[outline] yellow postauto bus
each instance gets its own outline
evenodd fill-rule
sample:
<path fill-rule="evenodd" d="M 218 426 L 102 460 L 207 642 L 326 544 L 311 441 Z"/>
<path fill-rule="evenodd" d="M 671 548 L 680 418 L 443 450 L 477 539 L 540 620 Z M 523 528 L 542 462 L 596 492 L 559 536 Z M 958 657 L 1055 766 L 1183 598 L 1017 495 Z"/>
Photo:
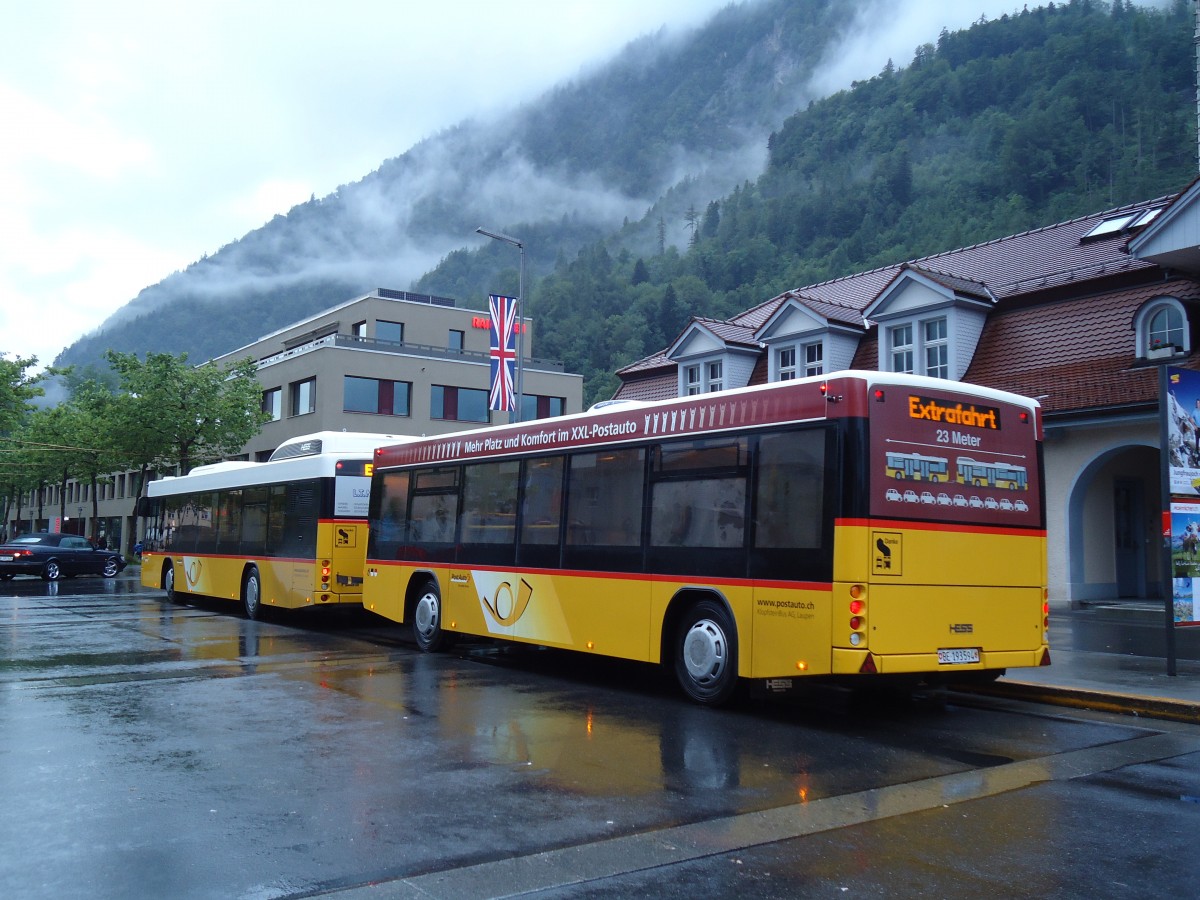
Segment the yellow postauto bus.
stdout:
<path fill-rule="evenodd" d="M 285 441 L 266 462 L 232 461 L 197 467 L 185 476 L 152 481 L 141 506 L 147 550 L 142 554 L 142 585 L 163 588 L 171 600 L 187 593 L 239 601 L 248 617 L 257 618 L 264 606 L 288 609 L 360 603 L 367 530 L 366 523 L 373 452 L 382 442 L 404 438 L 373 434 L 322 432 Z"/>
<path fill-rule="evenodd" d="M 584 414 L 446 435 L 378 449 L 372 485 L 363 601 L 366 608 L 411 627 L 419 647 L 435 651 L 456 634 L 479 635 L 663 664 L 686 694 L 701 704 L 725 704 L 745 679 L 782 687 L 798 676 L 929 682 L 994 677 L 1008 668 L 1049 664 L 1040 408 L 1035 401 L 1007 393 L 926 377 L 874 372 L 841 373 L 650 403 L 615 404 Z M 1022 468 L 1023 481 L 965 483 L 952 468 L 966 450 L 973 462 Z M 940 480 L 914 482 L 895 478 L 896 452 L 946 461 Z"/>

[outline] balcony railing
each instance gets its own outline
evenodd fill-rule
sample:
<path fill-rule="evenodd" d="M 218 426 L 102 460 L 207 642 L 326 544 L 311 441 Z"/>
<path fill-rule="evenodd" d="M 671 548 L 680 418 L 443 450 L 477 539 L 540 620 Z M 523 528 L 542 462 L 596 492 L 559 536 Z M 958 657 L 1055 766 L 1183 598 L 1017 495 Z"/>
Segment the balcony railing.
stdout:
<path fill-rule="evenodd" d="M 265 358 L 257 362 L 260 370 L 283 361 L 326 347 L 332 346 L 344 349 L 358 350 L 424 358 L 467 361 L 485 363 L 490 362 L 490 354 L 485 352 L 453 349 L 409 342 L 395 342 L 338 333 L 324 336 Z M 565 372 L 565 365 L 562 361 L 533 358 L 525 358 L 525 370 Z"/>

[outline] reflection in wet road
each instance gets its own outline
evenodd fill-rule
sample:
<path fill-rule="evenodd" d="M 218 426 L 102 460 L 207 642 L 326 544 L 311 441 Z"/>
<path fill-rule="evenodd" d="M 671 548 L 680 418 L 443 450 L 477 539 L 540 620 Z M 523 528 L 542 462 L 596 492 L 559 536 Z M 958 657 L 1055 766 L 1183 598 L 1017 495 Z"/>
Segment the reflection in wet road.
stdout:
<path fill-rule="evenodd" d="M 9 814 L 0 819 L 0 892 L 19 897 L 284 897 L 336 891 L 351 896 L 490 896 L 523 889 L 578 894 L 586 880 L 595 896 L 647 893 L 683 896 L 688 879 L 708 878 L 731 894 L 729 854 L 767 859 L 773 846 L 790 846 L 802 857 L 817 835 L 933 816 L 927 835 L 955 827 L 949 808 L 992 803 L 1006 853 L 1052 842 L 1070 804 L 1056 797 L 1047 811 L 1005 801 L 1057 785 L 1159 760 L 1191 761 L 1189 792 L 1198 795 L 1199 734 L 1182 726 L 1149 727 L 1097 717 L 1051 715 L 1000 704 L 850 703 L 838 693 L 726 712 L 694 708 L 661 684 L 653 670 L 531 650 L 510 653 L 475 644 L 445 656 L 421 656 L 399 639 L 401 631 L 367 615 L 247 622 L 226 605 L 175 606 L 126 578 L 45 584 L 22 579 L 0 588 L 0 791 Z M 1175 804 L 1171 812 L 1198 833 L 1200 804 Z M 780 895 L 802 893 L 808 883 L 791 872 Z M 755 890 L 773 883 L 759 867 Z M 922 859 L 926 877 L 944 864 Z M 858 864 L 858 883 L 876 876 Z"/>

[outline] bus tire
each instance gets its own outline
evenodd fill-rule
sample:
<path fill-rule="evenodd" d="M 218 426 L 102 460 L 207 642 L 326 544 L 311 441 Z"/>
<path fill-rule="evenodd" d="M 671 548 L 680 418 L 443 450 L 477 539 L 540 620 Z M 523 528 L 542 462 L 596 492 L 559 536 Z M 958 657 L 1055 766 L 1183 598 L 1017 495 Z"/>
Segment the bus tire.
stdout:
<path fill-rule="evenodd" d="M 242 600 L 246 617 L 251 620 L 257 620 L 262 616 L 261 589 L 261 579 L 256 567 L 250 567 L 245 574 L 242 587 Z"/>
<path fill-rule="evenodd" d="M 412 635 L 419 649 L 424 652 L 436 652 L 447 646 L 447 636 L 442 627 L 442 613 L 440 593 L 437 585 L 432 579 L 428 579 L 419 586 L 415 596 L 412 611 Z"/>
<path fill-rule="evenodd" d="M 175 589 L 174 567 L 172 561 L 167 561 L 163 567 L 161 582 L 166 598 L 169 603 L 176 603 L 178 599 Z"/>
<path fill-rule="evenodd" d="M 697 601 L 685 611 L 678 623 L 673 654 L 676 679 L 686 695 L 699 704 L 710 706 L 724 705 L 732 701 L 738 685 L 735 626 L 723 604 L 711 599 Z"/>

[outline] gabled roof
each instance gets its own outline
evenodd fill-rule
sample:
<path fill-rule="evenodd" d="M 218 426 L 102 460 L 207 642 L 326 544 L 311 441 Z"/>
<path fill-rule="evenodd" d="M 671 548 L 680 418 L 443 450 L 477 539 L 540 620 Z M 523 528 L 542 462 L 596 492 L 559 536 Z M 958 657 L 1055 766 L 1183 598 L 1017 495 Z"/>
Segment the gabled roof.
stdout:
<path fill-rule="evenodd" d="M 1129 241 L 1129 251 L 1132 256 L 1151 261 L 1163 266 L 1182 268 L 1192 271 L 1200 270 L 1200 250 L 1197 246 L 1200 229 L 1200 177 L 1198 177 L 1154 217 L 1152 221 L 1146 222 L 1140 232 Z"/>
<path fill-rule="evenodd" d="M 722 344 L 727 348 L 756 351 L 763 345 L 755 339 L 753 330 L 745 326 L 728 321 L 702 317 L 694 317 L 665 352 L 665 356 L 672 359 L 676 357 L 681 349 L 698 333 L 707 334 L 715 341 Z"/>
<path fill-rule="evenodd" d="M 912 263 L 906 263 L 900 266 L 894 278 L 864 310 L 864 315 L 869 319 L 883 318 L 892 303 L 908 285 L 915 281 L 922 283 L 944 297 L 948 303 L 966 301 L 971 304 L 994 305 L 996 298 L 986 285 L 974 280 L 942 272 Z"/>
<path fill-rule="evenodd" d="M 862 325 L 865 312 L 905 271 L 934 283 L 961 297 L 994 306 L 964 380 L 1041 397 L 1048 412 L 1147 402 L 1155 398 L 1154 367 L 1136 368 L 1132 313 L 1144 301 L 1166 294 L 1200 302 L 1200 284 L 1189 279 L 1148 282 L 1158 268 L 1155 261 L 1131 256 L 1128 246 L 1140 240 L 1137 228 L 1146 226 L 1146 234 L 1171 222 L 1169 205 L 1185 195 L 1179 194 L 1111 209 L 1003 238 L 788 291 L 724 321 L 702 320 L 710 333 L 751 346 L 754 334 L 791 300 L 833 322 Z M 618 371 L 623 380 L 640 383 L 673 372 L 674 364 L 662 351 Z M 874 367 L 876 344 L 872 330 L 861 340 L 853 364 Z M 1101 222 L 1132 213 L 1127 227 L 1090 234 Z M 1200 179 L 1188 188 L 1186 202 L 1200 201 Z M 1082 302 L 1088 306 L 1064 309 L 1064 302 Z M 1144 214 L 1156 211 L 1157 219 Z"/>

